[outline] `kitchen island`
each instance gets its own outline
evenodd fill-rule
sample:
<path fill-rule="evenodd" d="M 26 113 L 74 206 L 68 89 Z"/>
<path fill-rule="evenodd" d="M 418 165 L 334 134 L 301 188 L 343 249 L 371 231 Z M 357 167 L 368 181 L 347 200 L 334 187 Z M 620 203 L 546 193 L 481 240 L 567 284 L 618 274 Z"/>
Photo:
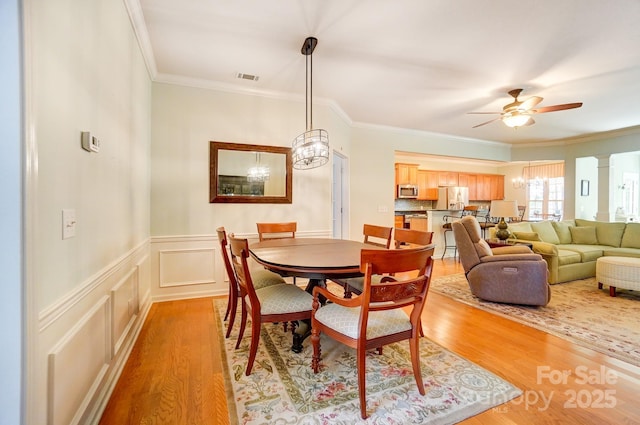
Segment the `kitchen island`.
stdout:
<path fill-rule="evenodd" d="M 428 231 L 433 232 L 433 242 L 436 246 L 434 254 L 434 258 L 441 258 L 445 247 L 444 234 L 444 230 L 442 226 L 444 223 L 444 216 L 461 216 L 461 210 L 437 210 L 433 209 L 426 212 L 428 224 Z M 449 245 L 454 245 L 453 233 L 451 232 L 447 235 L 449 239 L 448 238 Z M 453 250 L 450 249 L 445 253 L 445 257 L 453 257 Z"/>

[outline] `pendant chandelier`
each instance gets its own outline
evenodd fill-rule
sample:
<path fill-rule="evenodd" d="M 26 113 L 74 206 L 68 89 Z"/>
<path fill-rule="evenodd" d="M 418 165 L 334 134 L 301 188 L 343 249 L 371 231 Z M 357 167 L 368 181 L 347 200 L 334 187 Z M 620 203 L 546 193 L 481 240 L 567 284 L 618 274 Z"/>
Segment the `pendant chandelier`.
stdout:
<path fill-rule="evenodd" d="M 248 169 L 247 174 L 247 182 L 264 182 L 269 180 L 270 176 L 270 170 L 268 166 L 262 166 L 260 163 L 260 154 L 256 152 L 256 165 Z"/>
<path fill-rule="evenodd" d="M 305 108 L 306 122 L 306 131 L 295 138 L 292 145 L 293 167 L 297 169 L 312 169 L 323 165 L 327 163 L 329 158 L 329 144 L 327 131 L 322 129 L 313 129 L 312 116 L 312 71 L 313 67 L 312 54 L 317 44 L 317 39 L 313 37 L 308 37 L 305 40 L 301 49 L 301 53 L 306 56 Z"/>

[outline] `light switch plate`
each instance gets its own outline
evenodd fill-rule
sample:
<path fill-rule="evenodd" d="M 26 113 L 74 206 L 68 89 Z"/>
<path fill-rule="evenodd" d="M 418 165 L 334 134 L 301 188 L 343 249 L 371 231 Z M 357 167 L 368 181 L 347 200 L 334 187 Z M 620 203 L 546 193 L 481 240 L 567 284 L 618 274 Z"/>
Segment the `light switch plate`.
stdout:
<path fill-rule="evenodd" d="M 76 231 L 76 216 L 75 209 L 62 209 L 62 240 L 70 238 L 75 237 Z"/>

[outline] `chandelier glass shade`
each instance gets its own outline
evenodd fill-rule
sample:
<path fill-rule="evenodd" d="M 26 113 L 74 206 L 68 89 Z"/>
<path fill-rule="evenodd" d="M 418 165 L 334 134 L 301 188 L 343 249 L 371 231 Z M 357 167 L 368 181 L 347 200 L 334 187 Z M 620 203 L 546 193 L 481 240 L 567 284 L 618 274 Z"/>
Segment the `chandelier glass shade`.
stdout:
<path fill-rule="evenodd" d="M 316 129 L 314 130 L 309 130 L 299 135 L 293 142 L 293 166 L 297 169 L 309 169 L 321 166 L 328 162 L 329 156 L 329 150 L 328 133 L 322 129 Z"/>
<path fill-rule="evenodd" d="M 256 152 L 256 164 L 248 169 L 247 174 L 247 182 L 264 182 L 269 180 L 270 176 L 270 167 L 266 166 L 260 164 L 260 154 Z"/>
<path fill-rule="evenodd" d="M 247 181 L 252 182 L 264 182 L 269 180 L 270 176 L 270 171 L 268 167 L 262 166 L 255 166 L 248 169 L 247 175 Z"/>
<path fill-rule="evenodd" d="M 329 143 L 327 131 L 322 129 L 313 129 L 312 116 L 312 72 L 313 67 L 312 54 L 317 44 L 317 39 L 313 37 L 308 37 L 305 40 L 301 49 L 301 53 L 306 56 L 305 108 L 306 122 L 306 131 L 295 138 L 292 144 L 292 157 L 293 167 L 297 169 L 312 169 L 323 165 L 327 163 L 329 159 Z"/>

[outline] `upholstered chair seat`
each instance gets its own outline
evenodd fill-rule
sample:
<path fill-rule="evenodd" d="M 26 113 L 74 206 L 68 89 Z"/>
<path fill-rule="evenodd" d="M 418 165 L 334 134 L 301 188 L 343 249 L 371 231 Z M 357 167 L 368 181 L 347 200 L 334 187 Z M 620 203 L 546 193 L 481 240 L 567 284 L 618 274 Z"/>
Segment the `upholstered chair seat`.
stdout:
<path fill-rule="evenodd" d="M 360 334 L 359 320 L 361 307 L 356 307 L 352 308 L 346 307 L 336 304 L 329 304 L 318 310 L 315 316 L 316 320 L 324 325 L 337 331 L 351 338 L 359 338 Z M 408 316 L 404 311 L 399 310 L 376 311 L 369 312 L 368 322 L 366 330 L 366 337 L 369 339 L 377 338 L 405 331 L 411 330 L 412 325 Z"/>
<path fill-rule="evenodd" d="M 312 295 L 294 285 L 283 283 L 283 284 L 267 286 L 259 289 L 257 287 L 255 292 L 260 303 L 260 313 L 264 315 L 285 314 L 304 311 L 306 310 L 310 312 L 313 298 Z"/>

